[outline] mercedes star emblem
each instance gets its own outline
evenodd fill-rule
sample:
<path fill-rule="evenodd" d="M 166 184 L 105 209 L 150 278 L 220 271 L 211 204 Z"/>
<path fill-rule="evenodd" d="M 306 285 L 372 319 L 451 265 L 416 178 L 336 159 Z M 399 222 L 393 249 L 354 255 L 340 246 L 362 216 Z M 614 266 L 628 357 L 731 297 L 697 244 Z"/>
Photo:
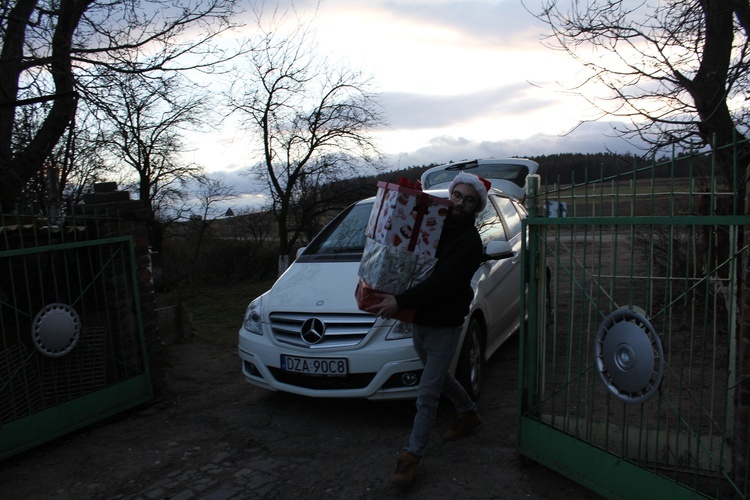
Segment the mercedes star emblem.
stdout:
<path fill-rule="evenodd" d="M 326 327 L 321 319 L 314 317 L 308 319 L 302 324 L 301 331 L 301 337 L 306 343 L 311 345 L 319 343 L 324 337 Z"/>

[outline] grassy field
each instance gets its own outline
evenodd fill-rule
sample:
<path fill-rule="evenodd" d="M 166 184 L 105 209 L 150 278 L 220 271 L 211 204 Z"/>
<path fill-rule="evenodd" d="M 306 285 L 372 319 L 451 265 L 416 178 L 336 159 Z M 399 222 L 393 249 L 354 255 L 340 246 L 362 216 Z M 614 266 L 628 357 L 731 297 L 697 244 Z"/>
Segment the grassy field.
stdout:
<path fill-rule="evenodd" d="M 631 179 L 624 178 L 617 181 L 593 182 L 575 185 L 547 185 L 540 195 L 540 199 L 564 202 L 567 206 L 567 217 L 630 216 L 672 215 L 682 216 L 704 210 L 712 203 L 720 202 L 725 206 L 737 194 L 731 189 L 717 185 L 712 190 L 705 179 L 674 178 L 640 179 L 636 182 Z"/>
<path fill-rule="evenodd" d="M 196 286 L 156 295 L 157 307 L 161 308 L 175 305 L 180 303 L 184 306 L 186 320 L 188 320 L 192 331 L 192 337 L 202 341 L 223 345 L 236 345 L 240 326 L 247 306 L 252 300 L 270 288 L 274 281 L 241 283 L 228 285 L 212 285 Z"/>

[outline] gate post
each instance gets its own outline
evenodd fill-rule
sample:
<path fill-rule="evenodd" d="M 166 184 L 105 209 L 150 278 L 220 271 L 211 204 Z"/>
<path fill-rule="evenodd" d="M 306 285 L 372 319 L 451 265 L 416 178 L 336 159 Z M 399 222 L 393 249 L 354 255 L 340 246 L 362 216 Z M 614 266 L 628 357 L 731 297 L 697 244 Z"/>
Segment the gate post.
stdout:
<path fill-rule="evenodd" d="M 740 308 L 741 314 L 741 323 L 740 334 L 737 341 L 736 378 L 738 385 L 735 394 L 735 402 L 734 477 L 740 491 L 747 492 L 748 456 L 749 449 L 748 432 L 750 425 L 750 385 L 744 382 L 750 375 L 750 261 L 747 250 L 742 254 L 741 267 L 741 275 L 742 283 Z M 750 215 L 750 167 L 747 168 L 746 175 L 745 204 L 744 209 L 745 215 Z M 742 227 L 742 234 L 743 248 L 750 244 L 749 227 Z"/>
<path fill-rule="evenodd" d="M 75 207 L 75 212 L 90 216 L 101 215 L 96 228 L 99 237 L 132 236 L 134 244 L 136 260 L 135 264 L 142 320 L 151 384 L 155 396 L 160 397 L 163 392 L 165 381 L 164 365 L 165 350 L 158 332 L 158 315 L 156 311 L 155 290 L 152 268 L 149 233 L 149 223 L 152 217 L 150 208 L 139 200 L 131 200 L 129 191 L 119 191 L 115 182 L 94 184 L 94 192 L 83 196 L 83 203 Z M 112 219 L 113 214 L 117 215 L 117 220 Z"/>

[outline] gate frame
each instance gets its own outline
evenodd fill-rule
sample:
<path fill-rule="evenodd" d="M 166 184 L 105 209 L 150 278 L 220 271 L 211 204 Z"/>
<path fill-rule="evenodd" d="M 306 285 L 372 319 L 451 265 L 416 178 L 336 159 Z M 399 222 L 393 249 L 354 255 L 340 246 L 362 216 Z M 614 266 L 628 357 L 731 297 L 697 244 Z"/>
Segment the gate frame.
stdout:
<path fill-rule="evenodd" d="M 529 227 L 539 227 L 543 232 L 541 238 L 545 238 L 547 227 L 555 225 L 636 225 L 640 222 L 652 225 L 720 225 L 735 226 L 747 229 L 750 224 L 747 207 L 744 215 L 723 216 L 713 215 L 694 217 L 585 217 L 564 219 L 546 218 L 539 216 L 539 176 L 528 178 L 527 191 L 529 217 L 523 221 L 522 230 L 524 246 L 523 254 L 528 263 L 523 268 L 523 282 L 528 288 L 529 297 L 521 293 L 522 310 L 528 310 L 528 320 L 521 325 L 519 347 L 519 407 L 516 446 L 521 454 L 562 474 L 590 489 L 609 498 L 663 498 L 667 497 L 692 498 L 707 498 L 704 494 L 676 481 L 672 481 L 621 457 L 617 456 L 544 423 L 539 419 L 528 418 L 527 413 L 539 399 L 537 377 L 539 366 L 536 354 L 538 348 L 540 332 L 546 331 L 545 293 L 546 289 L 544 266 L 547 259 L 540 254 L 540 243 Z M 742 336 L 743 325 L 734 325 L 735 342 L 730 349 L 731 374 L 738 380 L 742 376 L 735 347 Z M 735 441 L 733 460 L 746 455 L 745 451 L 735 449 L 747 443 L 738 437 Z M 743 319 L 750 304 L 738 301 L 738 305 L 744 309 L 734 316 Z M 747 251 L 738 260 L 747 272 Z M 735 297 L 744 296 L 748 286 L 745 282 L 743 290 L 735 290 Z M 744 476 L 733 481 L 744 487 Z M 738 243 L 737 248 L 742 252 L 743 245 Z M 733 411 L 738 404 L 735 397 Z M 746 271 L 742 276 L 750 276 Z M 738 472 L 735 464 L 733 472 Z"/>
<path fill-rule="evenodd" d="M 133 294 L 139 345 L 142 357 L 142 373 L 112 385 L 6 423 L 0 423 L 0 460 L 22 452 L 149 401 L 154 398 L 149 361 L 145 338 L 137 274 L 137 263 L 133 238 L 129 236 L 116 236 L 110 238 L 70 243 L 53 244 L 0 252 L 0 257 L 11 257 L 34 253 L 47 253 L 57 250 L 97 246 L 104 244 L 121 243 L 127 252 L 130 264 L 130 280 Z"/>

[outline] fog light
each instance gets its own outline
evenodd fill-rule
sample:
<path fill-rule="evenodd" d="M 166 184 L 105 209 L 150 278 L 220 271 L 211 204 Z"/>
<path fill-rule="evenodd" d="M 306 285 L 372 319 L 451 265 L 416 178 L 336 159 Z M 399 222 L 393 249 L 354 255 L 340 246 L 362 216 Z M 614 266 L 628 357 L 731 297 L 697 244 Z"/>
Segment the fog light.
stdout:
<path fill-rule="evenodd" d="M 408 372 L 401 375 L 401 381 L 404 386 L 412 386 L 418 383 L 418 376 L 414 373 Z"/>
<path fill-rule="evenodd" d="M 255 365 L 247 361 L 244 361 L 244 364 L 246 372 L 251 375 L 259 376 L 260 374 L 258 370 L 255 366 Z"/>

